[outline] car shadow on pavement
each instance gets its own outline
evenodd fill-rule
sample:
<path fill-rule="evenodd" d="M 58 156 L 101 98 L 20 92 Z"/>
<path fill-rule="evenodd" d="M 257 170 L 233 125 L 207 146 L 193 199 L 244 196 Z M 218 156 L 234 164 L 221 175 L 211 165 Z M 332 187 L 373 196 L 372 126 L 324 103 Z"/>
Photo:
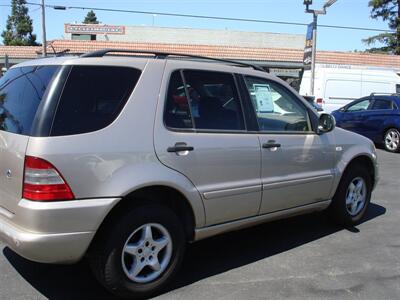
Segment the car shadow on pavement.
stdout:
<path fill-rule="evenodd" d="M 308 215 L 300 216 L 261 225 L 248 229 L 229 233 L 204 240 L 188 246 L 187 252 L 181 269 L 174 282 L 166 292 L 194 283 L 205 278 L 231 270 L 278 254 L 330 235 L 344 229 L 331 224 L 324 213 L 315 213 Z M 50 299 L 112 299 L 111 295 L 100 286 L 92 276 L 85 260 L 73 266 L 55 265 L 49 265 L 31 262 L 21 257 L 10 249 L 6 247 L 3 252 L 8 261 L 27 282 L 44 296 Z M 368 221 L 384 214 L 387 210 L 382 206 L 372 203 L 363 222 Z M 359 229 L 353 227 L 347 229 L 355 234 L 359 233 Z"/>

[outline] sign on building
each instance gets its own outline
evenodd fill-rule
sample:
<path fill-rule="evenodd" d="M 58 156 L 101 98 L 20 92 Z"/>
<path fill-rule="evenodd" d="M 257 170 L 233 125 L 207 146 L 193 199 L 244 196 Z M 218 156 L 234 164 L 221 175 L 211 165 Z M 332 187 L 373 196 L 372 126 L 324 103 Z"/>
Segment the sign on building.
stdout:
<path fill-rule="evenodd" d="M 117 34 L 121 35 L 125 34 L 125 26 L 104 25 L 88 24 L 65 24 L 65 33 L 78 34 Z"/>

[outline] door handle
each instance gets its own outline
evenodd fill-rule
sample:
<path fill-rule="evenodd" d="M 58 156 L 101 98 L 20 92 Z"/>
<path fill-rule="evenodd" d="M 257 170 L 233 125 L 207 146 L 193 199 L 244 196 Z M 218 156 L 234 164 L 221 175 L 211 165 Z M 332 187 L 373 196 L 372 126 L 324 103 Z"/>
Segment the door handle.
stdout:
<path fill-rule="evenodd" d="M 195 150 L 193 149 L 195 148 L 191 146 L 187 146 L 186 143 L 176 143 L 174 146 L 170 147 L 167 148 L 167 152 L 173 153 L 174 152 L 191 151 Z"/>
<path fill-rule="evenodd" d="M 279 143 L 277 143 L 273 140 L 271 140 L 266 143 L 262 144 L 262 147 L 265 149 L 277 148 L 281 147 L 281 144 Z"/>

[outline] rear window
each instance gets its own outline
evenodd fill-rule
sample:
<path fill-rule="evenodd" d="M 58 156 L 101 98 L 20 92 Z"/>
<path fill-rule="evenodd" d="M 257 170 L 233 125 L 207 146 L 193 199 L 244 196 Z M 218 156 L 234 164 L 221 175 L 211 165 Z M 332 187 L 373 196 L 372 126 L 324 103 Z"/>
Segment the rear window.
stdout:
<path fill-rule="evenodd" d="M 32 67 L 23 67 L 10 69 L 0 80 L 0 130 L 19 134 L 30 135 L 37 110 L 40 103 L 54 74 L 59 67 L 57 66 L 36 66 Z"/>
<path fill-rule="evenodd" d="M 69 75 L 60 99 L 51 131 L 52 136 L 68 135 L 84 133 L 99 130 L 109 125 L 114 121 L 121 111 L 132 92 L 140 76 L 140 71 L 136 69 L 128 67 L 102 66 L 73 66 Z"/>

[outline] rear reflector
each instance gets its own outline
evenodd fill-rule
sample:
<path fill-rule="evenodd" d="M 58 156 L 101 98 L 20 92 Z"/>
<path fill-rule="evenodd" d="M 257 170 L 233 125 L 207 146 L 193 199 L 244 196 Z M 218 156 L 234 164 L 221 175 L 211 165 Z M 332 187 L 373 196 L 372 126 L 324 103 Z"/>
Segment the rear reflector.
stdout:
<path fill-rule="evenodd" d="M 25 161 L 23 192 L 23 198 L 30 200 L 41 201 L 64 200 L 71 200 L 75 198 L 70 188 L 56 168 L 50 163 L 43 159 L 30 156 L 26 156 Z"/>

